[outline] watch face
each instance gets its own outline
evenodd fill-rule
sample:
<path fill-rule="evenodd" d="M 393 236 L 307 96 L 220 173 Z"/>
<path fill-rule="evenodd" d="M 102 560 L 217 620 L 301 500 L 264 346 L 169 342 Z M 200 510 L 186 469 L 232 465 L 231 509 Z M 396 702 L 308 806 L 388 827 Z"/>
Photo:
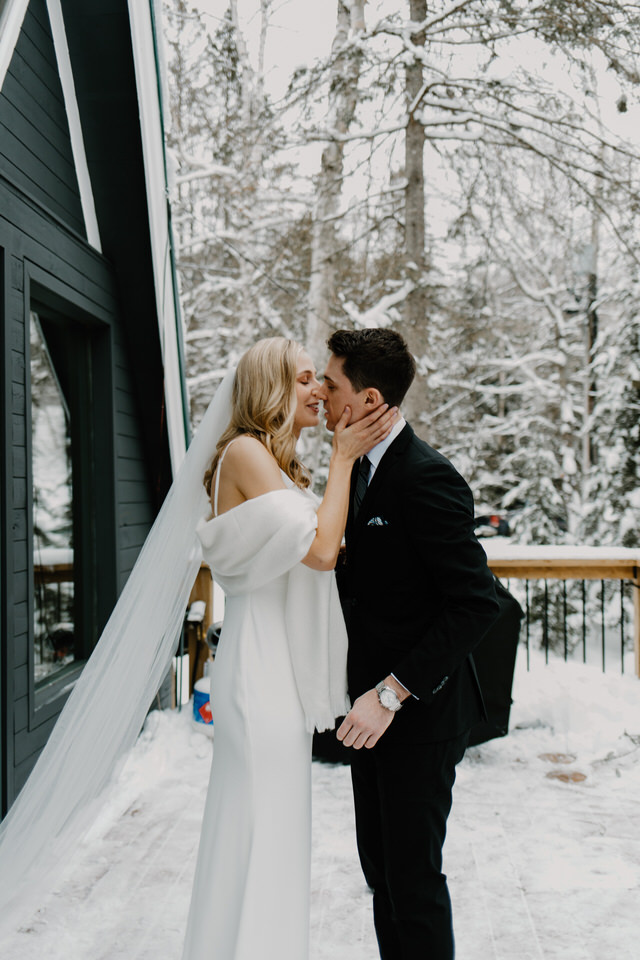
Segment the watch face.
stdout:
<path fill-rule="evenodd" d="M 397 705 L 398 699 L 394 692 L 388 688 L 381 690 L 380 696 L 380 700 L 383 706 L 389 709 L 392 709 Z"/>

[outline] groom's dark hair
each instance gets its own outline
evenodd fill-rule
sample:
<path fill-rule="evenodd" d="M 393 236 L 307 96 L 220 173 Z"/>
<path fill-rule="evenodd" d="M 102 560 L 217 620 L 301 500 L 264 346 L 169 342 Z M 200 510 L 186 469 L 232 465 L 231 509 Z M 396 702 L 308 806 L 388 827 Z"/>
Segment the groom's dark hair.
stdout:
<path fill-rule="evenodd" d="M 339 330 L 334 332 L 327 342 L 330 351 L 338 358 L 343 360 L 343 371 L 356 393 L 371 386 L 377 388 L 390 406 L 400 406 L 414 378 L 416 370 L 415 362 L 403 337 L 397 332 L 387 329 L 368 328 L 359 330 Z"/>

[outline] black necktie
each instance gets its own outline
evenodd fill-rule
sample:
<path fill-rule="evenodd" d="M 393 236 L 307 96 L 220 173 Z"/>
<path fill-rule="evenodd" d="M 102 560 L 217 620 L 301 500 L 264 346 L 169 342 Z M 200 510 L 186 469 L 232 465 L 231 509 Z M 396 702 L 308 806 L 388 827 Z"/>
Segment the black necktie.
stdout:
<path fill-rule="evenodd" d="M 360 465 L 354 495 L 354 517 L 357 517 L 362 501 L 365 495 L 368 484 L 369 474 L 371 464 L 367 456 L 363 456 Z"/>

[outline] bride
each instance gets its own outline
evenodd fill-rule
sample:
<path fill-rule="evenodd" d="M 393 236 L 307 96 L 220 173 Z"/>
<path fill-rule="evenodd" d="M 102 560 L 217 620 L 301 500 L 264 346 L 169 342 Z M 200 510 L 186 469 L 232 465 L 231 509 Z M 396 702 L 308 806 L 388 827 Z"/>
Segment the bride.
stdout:
<path fill-rule="evenodd" d="M 296 456 L 295 445 L 302 429 L 319 423 L 318 381 L 311 359 L 299 345 L 280 337 L 259 342 L 241 358 L 234 381 L 231 422 L 220 438 L 204 482 L 211 499 L 211 517 L 197 526 L 204 556 L 227 597 L 224 625 L 213 674 L 211 699 L 215 731 L 213 761 L 183 960 L 207 957 L 217 960 L 304 960 L 308 953 L 311 822 L 311 738 L 314 727 L 325 729 L 348 710 L 346 691 L 346 640 L 333 572 L 346 522 L 353 462 L 391 431 L 394 413 L 380 411 L 347 428 L 350 411 L 346 408 L 336 429 L 326 491 L 321 503 L 309 492 L 309 475 Z"/>
<path fill-rule="evenodd" d="M 309 475 L 296 456 L 295 444 L 302 428 L 318 424 L 318 385 L 313 364 L 301 346 L 281 337 L 255 343 L 219 386 L 95 650 L 78 680 L 32 773 L 0 827 L 0 939 L 34 911 L 101 807 L 105 790 L 136 739 L 151 702 L 171 662 L 191 587 L 204 556 L 227 595 L 226 615 L 212 685 L 215 731 L 214 755 L 183 960 L 205 957 L 211 960 L 303 960 L 308 954 L 311 732 L 328 728 L 346 711 L 346 638 L 332 571 L 346 521 L 352 464 L 391 431 L 396 411 L 385 409 L 347 427 L 350 413 L 347 407 L 335 430 L 326 494 L 321 502 L 309 492 Z"/>

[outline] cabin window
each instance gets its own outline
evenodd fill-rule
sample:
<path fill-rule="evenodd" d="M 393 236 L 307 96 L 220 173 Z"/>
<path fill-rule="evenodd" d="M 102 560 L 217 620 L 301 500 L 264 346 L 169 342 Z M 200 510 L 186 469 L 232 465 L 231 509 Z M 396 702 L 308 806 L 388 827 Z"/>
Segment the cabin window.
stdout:
<path fill-rule="evenodd" d="M 64 392 L 38 313 L 32 312 L 30 318 L 33 528 L 34 600 L 34 678 L 37 687 L 45 682 L 75 659 L 75 603 L 72 445 L 70 404 Z"/>
<path fill-rule="evenodd" d="M 90 340 L 82 324 L 33 308 L 30 314 L 31 451 L 33 564 L 32 605 L 32 676 L 37 706 L 58 695 L 66 677 L 90 653 L 95 627 L 93 592 L 93 512 L 91 503 L 92 443 L 89 412 L 91 404 Z"/>

